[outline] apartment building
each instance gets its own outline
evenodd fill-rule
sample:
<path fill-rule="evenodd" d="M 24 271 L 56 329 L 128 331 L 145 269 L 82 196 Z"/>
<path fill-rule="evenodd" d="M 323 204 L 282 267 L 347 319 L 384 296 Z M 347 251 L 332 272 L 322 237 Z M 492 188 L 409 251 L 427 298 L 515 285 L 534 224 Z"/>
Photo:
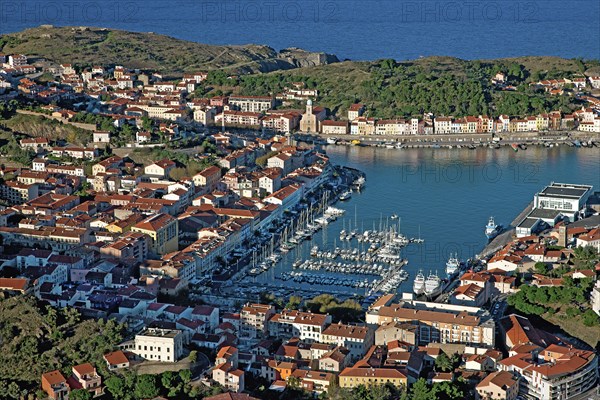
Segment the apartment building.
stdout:
<path fill-rule="evenodd" d="M 517 398 L 519 390 L 519 379 L 511 373 L 506 371 L 499 371 L 497 372 L 493 372 L 486 376 L 476 387 L 476 392 L 479 399 L 492 400 L 514 400 Z"/>
<path fill-rule="evenodd" d="M 233 106 L 243 112 L 261 113 L 270 109 L 274 108 L 275 104 L 274 98 L 269 96 L 230 96 L 229 99 L 229 105 Z"/>
<path fill-rule="evenodd" d="M 374 335 L 373 330 L 366 326 L 345 325 L 345 324 L 338 323 L 329 325 L 323 332 L 321 336 L 321 342 L 328 344 L 332 344 L 343 347 L 349 350 L 353 360 L 357 360 L 363 357 L 374 342 Z"/>
<path fill-rule="evenodd" d="M 184 335 L 181 330 L 173 329 L 147 328 L 136 335 L 131 348 L 125 348 L 135 354 L 142 359 L 163 362 L 174 362 L 180 359 L 183 355 L 183 347 Z"/>
<path fill-rule="evenodd" d="M 399 388 L 407 386 L 408 382 L 407 376 L 404 373 L 397 369 L 391 368 L 345 368 L 339 375 L 339 386 L 343 388 L 347 388 L 351 389 L 360 385 L 368 386 L 373 385 L 381 385 L 389 383 Z"/>
<path fill-rule="evenodd" d="M 268 323 L 268 328 L 270 336 L 287 338 L 298 337 L 299 339 L 310 343 L 315 342 L 322 342 L 322 335 L 327 325 L 331 324 L 331 315 L 318 314 L 307 312 L 303 312 L 295 310 L 284 310 L 280 313 L 274 314 Z"/>
<path fill-rule="evenodd" d="M 246 304 L 242 309 L 240 316 L 240 337 L 254 339 L 263 337 L 267 332 L 267 322 L 275 313 L 275 309 L 272 305 L 254 304 Z"/>
<path fill-rule="evenodd" d="M 366 324 L 381 325 L 391 322 L 401 322 L 413 324 L 418 327 L 419 343 L 425 345 L 432 342 L 466 344 L 493 348 L 495 339 L 495 324 L 489 313 L 480 308 L 454 305 L 433 303 L 410 300 L 405 300 L 400 303 L 382 307 L 377 310 L 369 310 L 366 315 Z"/>
<path fill-rule="evenodd" d="M 178 250 L 178 220 L 167 214 L 161 213 L 149 217 L 133 226 L 131 229 L 132 232 L 138 232 L 148 235 L 151 239 L 150 252 L 160 256 Z"/>

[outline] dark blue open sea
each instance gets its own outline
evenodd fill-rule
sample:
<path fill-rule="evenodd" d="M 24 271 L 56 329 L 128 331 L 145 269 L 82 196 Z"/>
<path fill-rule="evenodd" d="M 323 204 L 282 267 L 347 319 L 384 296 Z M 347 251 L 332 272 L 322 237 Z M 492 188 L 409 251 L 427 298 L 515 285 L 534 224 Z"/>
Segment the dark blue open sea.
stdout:
<path fill-rule="evenodd" d="M 0 33 L 13 32 L 41 24 L 101 26 L 135 31 L 160 33 L 183 39 L 212 44 L 264 44 L 280 49 L 292 46 L 333 53 L 339 57 L 360 60 L 391 58 L 402 60 L 431 55 L 448 55 L 466 59 L 510 57 L 528 55 L 551 55 L 565 57 L 600 58 L 600 0 L 471 0 L 467 1 L 437 0 L 150 0 L 0 0 Z"/>

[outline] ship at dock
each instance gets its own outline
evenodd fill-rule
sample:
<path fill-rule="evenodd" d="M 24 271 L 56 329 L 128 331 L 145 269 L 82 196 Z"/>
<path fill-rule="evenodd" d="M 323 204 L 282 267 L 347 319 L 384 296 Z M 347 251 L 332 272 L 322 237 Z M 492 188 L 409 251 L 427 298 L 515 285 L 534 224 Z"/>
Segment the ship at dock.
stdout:
<path fill-rule="evenodd" d="M 442 293 L 442 282 L 437 273 L 430 273 L 425 282 L 425 286 L 424 293 L 429 299 L 436 297 Z"/>
<path fill-rule="evenodd" d="M 413 285 L 413 290 L 414 294 L 418 296 L 424 294 L 425 292 L 425 277 L 421 270 L 420 269 L 416 276 Z"/>
<path fill-rule="evenodd" d="M 485 234 L 489 241 L 493 239 L 500 233 L 501 229 L 501 225 L 496 224 L 494 220 L 494 217 L 490 217 L 488 223 L 485 228 Z"/>
<path fill-rule="evenodd" d="M 453 255 L 452 254 L 446 264 L 446 269 L 447 279 L 451 279 L 457 275 L 460 269 L 460 261 L 457 256 L 457 254 Z"/>

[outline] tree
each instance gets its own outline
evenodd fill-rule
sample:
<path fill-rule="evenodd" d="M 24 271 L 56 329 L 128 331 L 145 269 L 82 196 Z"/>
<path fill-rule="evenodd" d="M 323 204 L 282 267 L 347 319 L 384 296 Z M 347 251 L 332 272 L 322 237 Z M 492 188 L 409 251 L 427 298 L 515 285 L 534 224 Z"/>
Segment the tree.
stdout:
<path fill-rule="evenodd" d="M 456 382 L 440 382 L 434 384 L 432 388 L 432 398 L 441 399 L 448 399 L 452 400 L 464 398 L 464 394 Z"/>
<path fill-rule="evenodd" d="M 596 313 L 593 310 L 589 309 L 583 313 L 582 318 L 584 325 L 589 327 L 596 326 L 600 323 L 600 319 Z"/>
<path fill-rule="evenodd" d="M 546 263 L 542 262 L 536 262 L 534 266 L 534 269 L 536 273 L 544 275 L 548 273 L 549 269 L 548 265 Z"/>
<path fill-rule="evenodd" d="M 191 381 L 192 375 L 191 370 L 187 369 L 186 369 L 179 371 L 179 376 L 182 381 L 186 384 L 190 382 Z"/>
<path fill-rule="evenodd" d="M 69 399 L 72 400 L 91 400 L 93 396 L 92 395 L 88 390 L 82 389 L 78 389 L 71 391 L 69 394 Z"/>
<path fill-rule="evenodd" d="M 169 390 L 170 389 L 176 384 L 176 376 L 174 372 L 170 371 L 165 371 L 161 376 L 161 383 L 164 388 Z"/>
<path fill-rule="evenodd" d="M 9 398 L 14 399 L 19 399 L 20 395 L 20 389 L 19 385 L 15 382 L 10 382 L 8 386 L 6 394 Z"/>
<path fill-rule="evenodd" d="M 183 177 L 185 177 L 187 173 L 186 168 L 179 167 L 172 169 L 169 175 L 170 175 L 170 178 L 176 181 L 180 181 Z"/>
<path fill-rule="evenodd" d="M 449 371 L 453 369 L 453 365 L 452 360 L 443 352 L 436 358 L 435 363 L 436 370 L 444 371 L 445 372 Z"/>
<path fill-rule="evenodd" d="M 426 380 L 421 378 L 415 382 L 412 387 L 410 391 L 410 400 L 430 400 L 436 396 L 432 396 L 431 390 L 428 386 Z"/>
<path fill-rule="evenodd" d="M 126 388 L 125 381 L 117 376 L 112 376 L 106 380 L 105 383 L 107 389 L 110 393 L 115 399 L 119 399 L 124 397 L 125 390 Z"/>
<path fill-rule="evenodd" d="M 138 376 L 136 383 L 135 382 L 134 396 L 139 399 L 146 399 L 155 397 L 159 395 L 159 388 L 157 387 L 156 380 L 154 375 L 148 375 L 146 374 Z"/>
<path fill-rule="evenodd" d="M 288 309 L 297 310 L 300 305 L 302 302 L 302 298 L 299 296 L 291 295 L 288 302 L 286 305 L 287 310 Z"/>
<path fill-rule="evenodd" d="M 197 360 L 197 352 L 196 350 L 192 350 L 189 355 L 188 358 L 191 364 L 195 363 Z"/>

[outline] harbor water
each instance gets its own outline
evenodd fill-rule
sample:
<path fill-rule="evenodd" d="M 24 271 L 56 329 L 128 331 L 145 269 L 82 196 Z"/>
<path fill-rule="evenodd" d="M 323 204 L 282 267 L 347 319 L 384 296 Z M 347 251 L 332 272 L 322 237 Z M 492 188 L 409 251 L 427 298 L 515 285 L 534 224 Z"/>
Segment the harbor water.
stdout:
<path fill-rule="evenodd" d="M 367 288 L 349 287 L 335 284 L 345 278 L 361 280 L 380 278 L 376 276 L 318 271 L 319 275 L 330 277 L 330 281 L 316 279 L 311 283 L 280 280 L 281 274 L 292 271 L 294 261 L 311 259 L 310 250 L 315 246 L 326 250 L 356 248 L 364 251 L 369 245 L 355 241 L 340 241 L 341 230 L 376 230 L 393 227 L 408 238 L 424 238 L 424 243 L 410 243 L 400 253 L 409 262 L 403 268 L 410 276 L 398 287 L 398 292 L 411 291 L 414 277 L 421 268 L 426 276 L 432 271 L 445 278 L 445 264 L 452 253 L 463 261 L 478 254 L 488 243 L 483 229 L 492 215 L 497 223 L 507 226 L 531 201 L 534 194 L 552 181 L 594 185 L 595 190 L 600 190 L 600 148 L 575 148 L 564 146 L 551 148 L 533 147 L 515 152 L 511 148 L 491 149 L 394 149 L 348 146 L 327 146 L 326 151 L 333 163 L 356 168 L 366 173 L 366 185 L 360 193 L 354 191 L 350 199 L 337 203 L 336 207 L 346 210 L 345 214 L 284 255 L 276 266 L 254 278 L 257 283 L 337 293 L 367 294 Z"/>

